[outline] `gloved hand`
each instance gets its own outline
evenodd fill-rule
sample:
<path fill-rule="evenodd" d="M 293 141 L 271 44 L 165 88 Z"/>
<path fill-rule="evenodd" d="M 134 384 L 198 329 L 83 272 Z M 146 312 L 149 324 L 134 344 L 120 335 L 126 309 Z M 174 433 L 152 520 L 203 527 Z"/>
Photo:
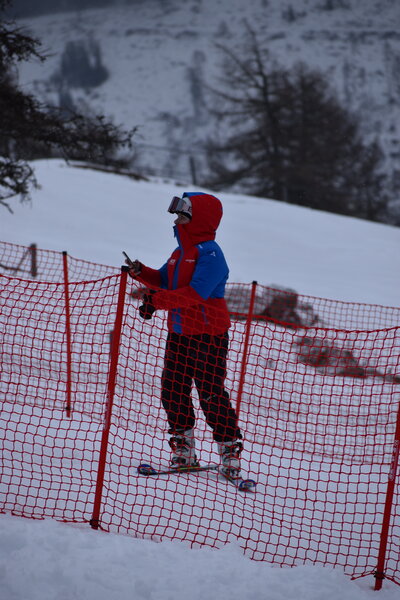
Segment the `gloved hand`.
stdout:
<path fill-rule="evenodd" d="M 142 268 L 142 263 L 138 260 L 131 261 L 127 260 L 125 260 L 125 264 L 129 267 L 129 273 L 130 277 L 135 278 L 140 275 Z"/>
<path fill-rule="evenodd" d="M 153 294 L 149 293 L 150 294 L 144 294 L 143 297 L 143 303 L 139 308 L 139 313 L 142 318 L 147 320 L 152 318 L 152 316 L 156 309 L 153 304 L 152 298 Z"/>

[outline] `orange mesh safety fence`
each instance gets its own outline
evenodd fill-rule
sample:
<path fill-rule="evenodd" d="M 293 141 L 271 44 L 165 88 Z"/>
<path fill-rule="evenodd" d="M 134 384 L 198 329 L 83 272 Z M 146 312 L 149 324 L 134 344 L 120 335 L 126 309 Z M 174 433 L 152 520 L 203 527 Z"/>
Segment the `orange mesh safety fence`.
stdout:
<path fill-rule="evenodd" d="M 290 290 L 278 290 L 254 284 L 230 284 L 227 295 L 232 321 L 224 387 L 236 412 L 243 437 L 242 473 L 258 482 L 256 492 L 241 492 L 214 471 L 153 477 L 136 473 L 140 463 L 167 468 L 170 457 L 168 422 L 161 401 L 167 322 L 165 313 L 158 311 L 147 321 L 139 316 L 141 288 L 115 269 L 68 258 L 68 281 L 64 280 L 62 255 L 47 253 L 50 276 L 42 281 L 0 275 L 1 370 L 0 383 L 2 410 L 0 439 L 2 447 L 1 511 L 23 516 L 90 523 L 95 527 L 145 538 L 181 540 L 194 546 L 220 547 L 229 542 L 239 543 L 248 557 L 288 567 L 305 563 L 340 567 L 353 577 L 376 574 L 378 588 L 384 576 L 400 584 L 400 516 L 398 458 L 400 439 L 400 333 L 398 308 L 354 304 L 301 296 Z M 190 389 L 195 412 L 196 454 L 202 463 L 219 463 L 218 449 L 201 408 L 197 386 Z M 17 246 L 9 256 L 17 263 L 25 248 Z M 97 273 L 104 269 L 102 278 L 84 281 Z"/>

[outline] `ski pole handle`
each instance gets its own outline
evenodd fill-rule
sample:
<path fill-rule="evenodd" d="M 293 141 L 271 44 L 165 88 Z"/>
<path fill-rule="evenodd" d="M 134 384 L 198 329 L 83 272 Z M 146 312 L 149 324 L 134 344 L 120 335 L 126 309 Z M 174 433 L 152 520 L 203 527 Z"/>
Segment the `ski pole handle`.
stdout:
<path fill-rule="evenodd" d="M 139 275 L 140 275 L 142 269 L 142 265 L 140 261 L 136 260 L 134 261 L 133 262 L 124 250 L 123 253 L 125 257 L 125 262 L 128 266 L 130 270 L 129 273 L 131 277 L 135 277 Z"/>

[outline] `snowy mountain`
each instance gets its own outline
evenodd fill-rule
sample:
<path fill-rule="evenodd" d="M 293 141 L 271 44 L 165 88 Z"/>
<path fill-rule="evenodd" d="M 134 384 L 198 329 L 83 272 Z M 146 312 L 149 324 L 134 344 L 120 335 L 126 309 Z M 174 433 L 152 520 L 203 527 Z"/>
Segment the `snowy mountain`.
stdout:
<path fill-rule="evenodd" d="M 216 48 L 216 42 L 237 51 L 243 39 L 246 22 L 256 31 L 261 41 L 280 64 L 288 67 L 300 60 L 326 74 L 345 105 L 362 117 L 364 131 L 370 139 L 379 138 L 385 149 L 387 173 L 399 177 L 400 69 L 400 3 L 396 0 L 299 0 L 295 2 L 276 0 L 146 0 L 127 3 L 116 1 L 103 8 L 65 12 L 20 20 L 42 43 L 49 60 L 22 65 L 20 81 L 25 88 L 32 89 L 41 97 L 56 102 L 74 102 L 110 116 L 127 127 L 139 126 L 136 142 L 138 151 L 137 164 L 143 170 L 188 181 L 200 172 L 202 152 L 198 145 L 208 135 L 212 135 L 213 124 L 207 115 L 211 100 L 207 95 L 207 85 L 216 86 L 221 72 L 221 58 Z M 93 63 L 97 62 L 108 76 L 99 86 L 92 87 L 60 78 L 62 54 L 71 42 L 86 46 Z M 395 193 L 393 203 L 400 202 Z"/>

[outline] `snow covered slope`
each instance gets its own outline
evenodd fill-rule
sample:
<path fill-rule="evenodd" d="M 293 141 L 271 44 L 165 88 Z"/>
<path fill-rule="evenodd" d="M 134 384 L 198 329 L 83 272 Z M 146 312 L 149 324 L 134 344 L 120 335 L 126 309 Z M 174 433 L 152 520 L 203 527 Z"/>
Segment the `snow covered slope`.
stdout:
<path fill-rule="evenodd" d="M 243 556 L 241 548 L 234 542 L 217 551 L 206 548 L 189 550 L 186 544 L 166 541 L 159 543 L 93 530 L 87 525 L 58 523 L 48 519 L 36 521 L 1 514 L 0 567 L 3 597 L 14 600 L 62 598 L 66 600 L 96 599 L 143 600 L 186 597 L 191 600 L 207 598 L 238 600 L 265 598 L 274 600 L 371 600 L 377 596 L 372 590 L 373 577 L 352 581 L 339 569 L 309 565 L 288 569 L 273 568 L 267 563 L 252 561 Z M 398 305 L 400 286 L 398 276 L 400 265 L 400 229 L 241 195 L 221 194 L 224 207 L 224 217 L 218 237 L 226 252 L 231 268 L 231 281 L 250 281 L 257 278 L 261 283 L 275 282 L 294 287 L 300 292 L 341 299 L 392 305 Z M 69 167 L 59 161 L 38 161 L 35 166 L 41 188 L 34 192 L 32 205 L 14 204 L 15 214 L 1 213 L 0 240 L 27 245 L 34 241 L 42 248 L 65 250 L 77 257 L 117 266 L 122 262 L 122 248 L 155 266 L 160 265 L 173 246 L 172 217 L 165 211 L 171 196 L 184 190 L 172 183 L 159 181 L 137 182 L 125 177 Z M 399 587 L 386 580 L 378 598 L 393 600 L 398 599 Z"/>
<path fill-rule="evenodd" d="M 224 216 L 217 235 L 230 264 L 230 282 L 249 282 L 256 280 L 262 285 L 277 284 L 296 289 L 300 294 L 365 303 L 399 306 L 400 290 L 400 228 L 322 212 L 255 197 L 223 193 L 218 195 L 224 204 Z M 14 215 L 2 210 L 0 225 L 0 240 L 25 245 L 37 243 L 40 248 L 70 252 L 72 256 L 102 264 L 118 266 L 123 262 L 122 249 L 153 267 L 160 267 L 175 246 L 172 229 L 173 219 L 166 209 L 171 197 L 190 189 L 157 180 L 138 182 L 123 176 L 70 167 L 60 161 L 36 161 L 35 168 L 41 189 L 34 191 L 32 205 L 14 203 Z"/>

